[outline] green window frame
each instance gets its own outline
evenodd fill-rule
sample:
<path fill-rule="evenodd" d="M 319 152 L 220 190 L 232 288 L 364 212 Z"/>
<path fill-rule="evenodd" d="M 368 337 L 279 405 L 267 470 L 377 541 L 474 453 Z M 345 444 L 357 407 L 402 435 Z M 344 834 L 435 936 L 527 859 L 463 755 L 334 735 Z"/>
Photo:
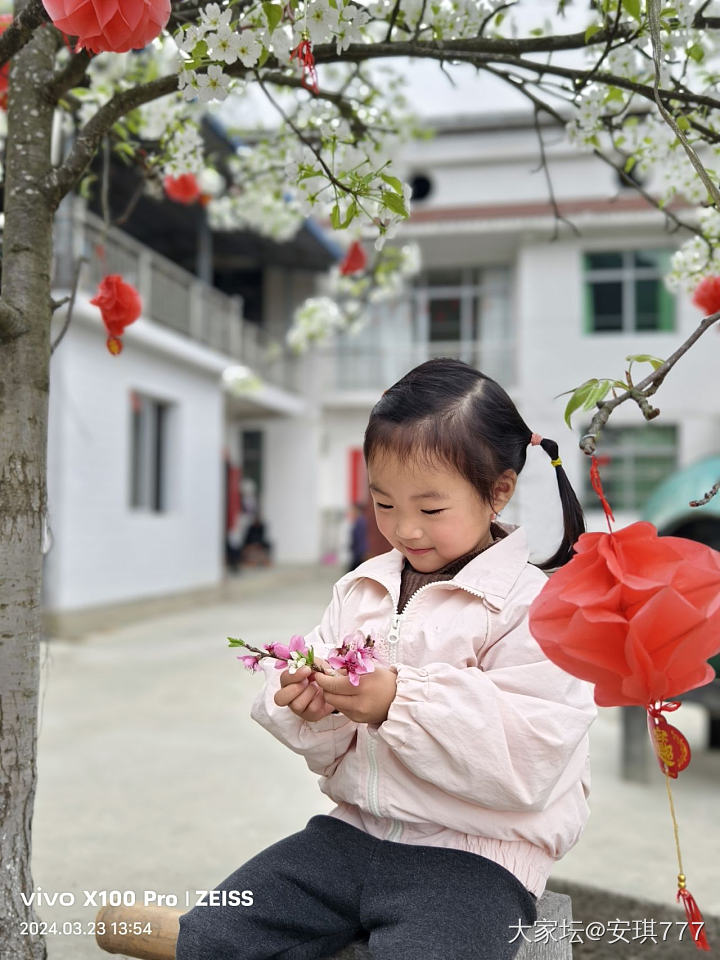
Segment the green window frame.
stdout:
<path fill-rule="evenodd" d="M 663 278 L 669 269 L 671 250 L 632 250 L 618 251 L 606 250 L 602 251 L 586 251 L 583 255 L 583 327 L 586 334 L 637 332 L 669 332 L 675 329 L 676 298 L 666 288 Z"/>

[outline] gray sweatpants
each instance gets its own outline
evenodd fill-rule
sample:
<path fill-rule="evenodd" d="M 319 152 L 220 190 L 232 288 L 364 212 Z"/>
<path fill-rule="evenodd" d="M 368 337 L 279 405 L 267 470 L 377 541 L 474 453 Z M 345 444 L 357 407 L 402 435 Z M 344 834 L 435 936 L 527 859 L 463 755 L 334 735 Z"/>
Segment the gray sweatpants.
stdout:
<path fill-rule="evenodd" d="M 523 940 L 516 936 L 518 923 L 533 924 L 536 918 L 535 899 L 511 873 L 488 858 L 462 851 L 379 840 L 335 818 L 321 815 L 312 817 L 305 829 L 280 841 L 253 857 L 218 886 L 218 891 L 239 891 L 238 895 L 216 895 L 216 899 L 239 900 L 241 891 L 252 891 L 252 905 L 198 906 L 182 916 L 175 960 L 311 960 L 325 958 L 353 940 L 367 935 L 372 956 L 381 960 L 512 960 Z"/>

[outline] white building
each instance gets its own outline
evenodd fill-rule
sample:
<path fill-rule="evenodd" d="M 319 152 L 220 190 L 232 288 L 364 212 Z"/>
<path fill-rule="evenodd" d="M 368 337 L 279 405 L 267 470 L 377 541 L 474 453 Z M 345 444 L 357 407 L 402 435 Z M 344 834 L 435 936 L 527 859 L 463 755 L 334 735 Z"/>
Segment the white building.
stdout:
<path fill-rule="evenodd" d="M 397 242 L 416 240 L 422 248 L 423 272 L 407 302 L 380 316 L 358 341 L 327 352 L 327 381 L 322 402 L 324 413 L 323 507 L 330 515 L 346 505 L 351 448 L 359 449 L 368 412 L 382 390 L 415 364 L 433 355 L 458 356 L 497 379 L 512 395 L 532 429 L 559 442 L 566 470 L 587 508 L 589 527 L 604 529 L 604 517 L 589 484 L 587 459 L 577 447 L 591 414 L 575 414 L 572 433 L 562 421 L 566 399 L 556 397 L 591 377 L 624 379 L 627 354 L 650 354 L 665 359 L 690 333 L 702 317 L 687 297 L 672 297 L 661 282 L 669 257 L 685 236 L 667 231 L 664 215 L 651 208 L 636 192 L 621 185 L 614 169 L 568 145 L 560 128 L 543 128 L 548 171 L 559 213 L 573 223 L 575 230 L 556 219 L 531 117 L 516 115 L 443 121 L 434 139 L 412 145 L 401 171 L 426 196 L 414 202 L 411 221 L 401 229 Z M 713 330 L 673 370 L 657 396 L 661 417 L 649 425 L 633 403 L 619 407 L 602 436 L 597 455 L 610 459 L 600 470 L 618 525 L 638 519 L 650 493 L 667 474 L 720 451 L 720 402 L 710 391 L 720 345 Z M 560 509 L 554 476 L 544 452 L 530 449 L 517 494 L 505 517 L 527 524 L 536 557 L 547 557 L 559 539 Z M 651 370 L 647 364 L 633 368 L 636 383 Z M 714 502 L 702 512 L 716 511 Z"/>
<path fill-rule="evenodd" d="M 313 562 L 342 550 L 347 506 L 365 495 L 361 445 L 368 414 L 383 390 L 415 365 L 434 355 L 458 356 L 499 380 L 512 395 L 532 429 L 559 442 L 566 470 L 588 507 L 591 527 L 604 522 L 587 479 L 588 463 L 576 445 L 590 415 L 575 415 L 572 434 L 563 423 L 564 399 L 556 396 L 591 377 L 623 378 L 628 353 L 668 357 L 701 318 L 687 298 L 668 295 L 661 280 L 669 255 L 683 238 L 667 231 L 664 217 L 634 192 L 621 186 L 613 169 L 567 145 L 562 129 L 544 127 L 545 150 L 557 211 L 574 223 L 575 231 L 557 220 L 530 117 L 517 114 L 442 122 L 435 139 L 414 144 L 400 166 L 417 189 L 412 216 L 396 241 L 416 240 L 423 251 L 423 273 L 405 299 L 384 306 L 366 330 L 297 359 L 281 346 L 296 304 L 313 289 L 316 274 L 279 264 L 264 270 L 261 325 L 244 323 L 234 302 L 137 246 L 114 234 L 117 258 L 144 283 L 151 312 L 126 332 L 126 350 L 118 359 L 104 352 L 104 332 L 84 299 L 62 346 L 54 356 L 51 389 L 50 504 L 54 546 L 48 558 L 47 601 L 50 608 L 62 610 L 195 588 L 217 582 L 223 576 L 223 451 L 252 481 L 279 562 Z M 718 336 L 713 331 L 677 365 L 658 394 L 661 418 L 648 426 L 635 405 L 620 406 L 601 440 L 602 476 L 619 525 L 639 517 L 649 494 L 666 475 L 720 451 L 720 403 L 708 389 L 717 366 Z M 560 508 L 554 474 L 543 451 L 532 449 L 516 495 L 505 517 L 527 525 L 536 558 L 548 556 L 560 536 Z M 221 371 L 233 362 L 249 367 L 263 381 L 260 390 L 220 391 Z M 99 225 L 84 219 L 85 236 Z"/>

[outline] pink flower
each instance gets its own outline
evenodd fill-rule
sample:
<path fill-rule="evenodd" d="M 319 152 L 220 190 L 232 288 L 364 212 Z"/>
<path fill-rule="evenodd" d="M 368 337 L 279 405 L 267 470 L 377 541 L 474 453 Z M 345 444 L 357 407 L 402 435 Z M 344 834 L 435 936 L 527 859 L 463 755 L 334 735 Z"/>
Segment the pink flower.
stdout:
<path fill-rule="evenodd" d="M 293 661 L 297 662 L 300 658 L 307 656 L 308 650 L 306 646 L 302 635 L 292 635 L 288 646 L 279 643 L 275 643 L 266 646 L 266 650 L 272 647 L 272 654 L 279 659 L 276 665 L 276 669 L 284 670 L 289 661 Z M 297 654 L 300 656 L 293 656 Z"/>
<path fill-rule="evenodd" d="M 246 655 L 236 657 L 242 662 L 244 666 L 252 672 L 256 672 L 260 670 L 259 663 L 259 658 L 255 655 Z"/>
<path fill-rule="evenodd" d="M 376 656 L 374 650 L 374 642 L 370 637 L 366 637 L 359 629 L 352 634 L 347 636 L 343 640 L 343 644 L 337 655 L 328 658 L 329 665 L 338 670 L 345 669 L 351 685 L 358 686 L 360 676 L 374 671 Z"/>

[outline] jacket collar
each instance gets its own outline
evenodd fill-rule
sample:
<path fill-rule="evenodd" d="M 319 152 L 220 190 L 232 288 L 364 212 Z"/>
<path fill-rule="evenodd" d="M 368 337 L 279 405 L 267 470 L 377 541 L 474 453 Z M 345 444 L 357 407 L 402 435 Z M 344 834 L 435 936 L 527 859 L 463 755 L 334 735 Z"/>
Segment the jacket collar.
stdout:
<path fill-rule="evenodd" d="M 528 563 L 529 555 L 525 531 L 521 526 L 495 521 L 507 533 L 505 537 L 467 563 L 451 580 L 443 581 L 474 593 L 487 596 L 492 605 L 500 609 L 512 587 Z M 404 559 L 402 552 L 394 549 L 365 561 L 345 577 L 347 584 L 366 577 L 375 580 L 385 587 L 397 603 L 400 590 L 400 582 Z"/>

